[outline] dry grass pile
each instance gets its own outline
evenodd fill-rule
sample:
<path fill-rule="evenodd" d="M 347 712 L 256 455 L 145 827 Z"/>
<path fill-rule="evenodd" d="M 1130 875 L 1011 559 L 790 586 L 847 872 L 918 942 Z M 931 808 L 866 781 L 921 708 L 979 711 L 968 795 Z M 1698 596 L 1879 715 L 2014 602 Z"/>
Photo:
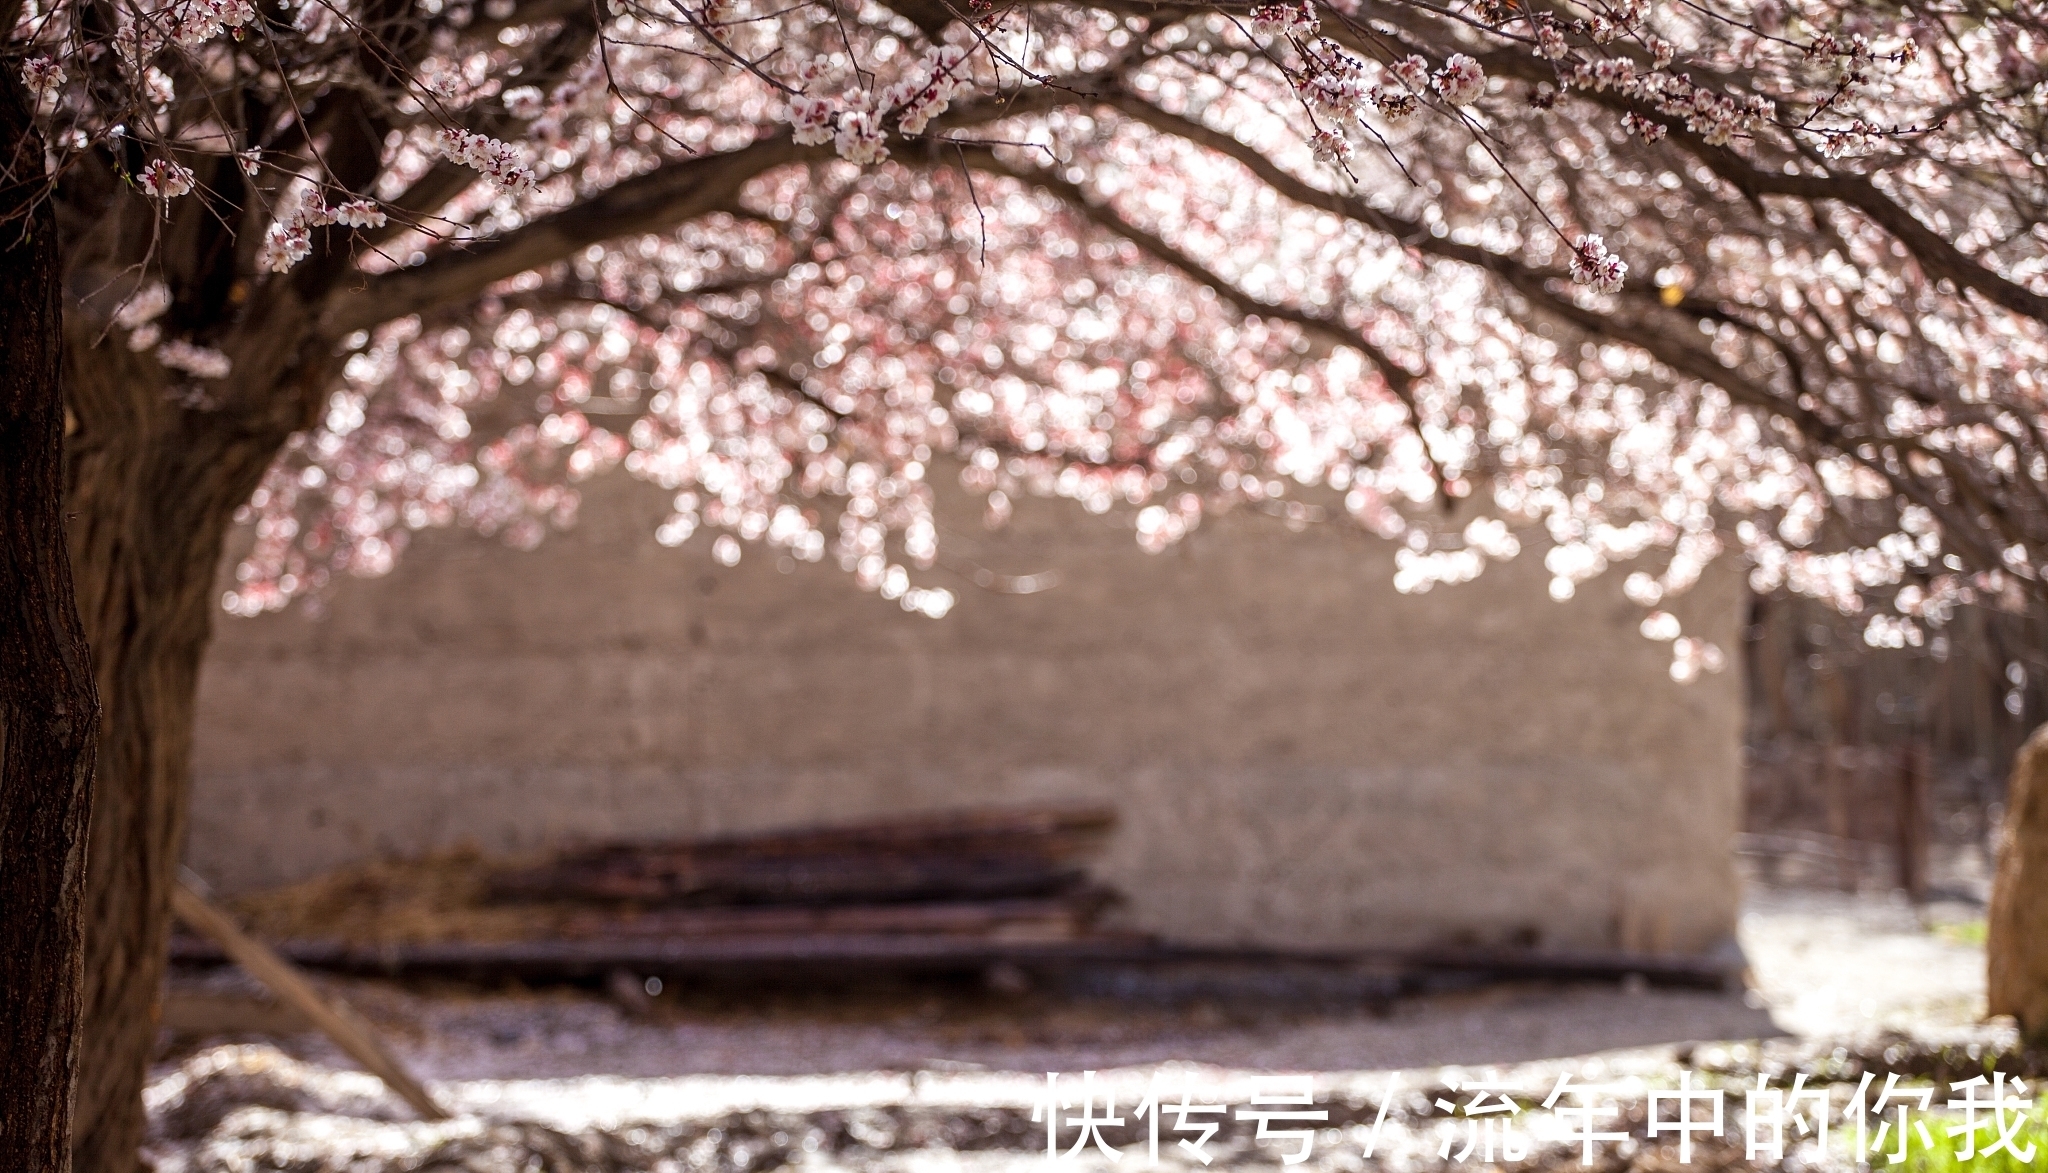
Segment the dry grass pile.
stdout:
<path fill-rule="evenodd" d="M 547 902 L 491 903 L 488 899 L 491 878 L 506 868 L 532 862 L 487 856 L 474 847 L 462 846 L 411 859 L 373 861 L 332 871 L 291 886 L 239 898 L 233 907 L 253 934 L 268 940 L 340 940 L 355 946 L 457 941 L 474 942 L 509 941 L 559 935 L 565 921 L 579 909 L 575 904 Z"/>

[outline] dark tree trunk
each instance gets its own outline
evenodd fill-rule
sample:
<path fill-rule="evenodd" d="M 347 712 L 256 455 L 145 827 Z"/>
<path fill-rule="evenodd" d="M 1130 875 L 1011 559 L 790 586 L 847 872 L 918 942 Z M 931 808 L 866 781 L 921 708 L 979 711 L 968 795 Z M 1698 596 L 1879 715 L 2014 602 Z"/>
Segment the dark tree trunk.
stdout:
<path fill-rule="evenodd" d="M 223 415 L 183 406 L 154 364 L 143 361 L 88 321 L 68 321 L 67 397 L 79 421 L 67 470 L 70 550 L 79 603 L 104 705 L 85 900 L 84 1030 L 80 1057 L 73 1156 L 79 1173 L 134 1173 L 144 1130 L 141 1091 L 155 1036 L 170 924 L 170 898 L 186 833 L 195 696 L 202 656 L 211 631 L 217 571 L 226 531 L 290 432 L 244 429 Z"/>
<path fill-rule="evenodd" d="M 2026 1039 L 2038 1045 L 2048 1045 L 2048 725 L 2036 731 L 2019 752 L 2012 772 L 1988 922 L 1988 1012 L 2015 1016 Z"/>
<path fill-rule="evenodd" d="M 0 539 L 0 911 L 0 1165 L 3 1169 L 55 1173 L 70 1168 L 69 1132 L 80 1013 L 80 920 L 98 705 L 87 647 L 74 603 L 62 513 L 64 408 L 60 385 L 63 341 L 55 222 L 42 188 L 43 148 L 31 122 L 27 97 L 10 72 L 0 79 L 0 270 Z"/>

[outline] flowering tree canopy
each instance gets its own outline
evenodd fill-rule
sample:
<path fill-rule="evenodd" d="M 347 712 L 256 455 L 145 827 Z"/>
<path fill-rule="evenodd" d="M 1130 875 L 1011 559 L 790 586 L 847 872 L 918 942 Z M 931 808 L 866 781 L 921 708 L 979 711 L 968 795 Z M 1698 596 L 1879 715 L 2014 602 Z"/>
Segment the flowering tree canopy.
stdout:
<path fill-rule="evenodd" d="M 1204 4 L 990 0 L 844 4 L 666 0 L 30 0 L 13 25 L 18 69 L 43 106 L 77 298 L 98 334 L 183 411 L 229 419 L 291 400 L 302 424 L 248 506 L 259 539 L 228 609 L 273 609 L 339 570 L 381 572 L 412 529 L 458 521 L 527 544 L 575 511 L 574 480 L 615 463 L 676 493 L 665 544 L 706 527 L 843 564 L 864 586 L 936 615 L 951 596 L 914 584 L 935 553 L 931 484 L 947 467 L 1000 518 L 1019 491 L 1137 507 L 1138 540 L 1156 549 L 1234 500 L 1305 518 L 1333 505 L 1403 545 L 1402 589 L 1470 577 L 1531 524 L 1547 532 L 1554 593 L 1625 561 L 1629 596 L 1652 609 L 1732 544 L 1762 586 L 1890 609 L 1870 620 L 1873 642 L 1910 640 L 1960 599 L 2034 593 L 2048 532 L 2041 425 L 2048 317 L 2042 85 L 2048 30 L 2039 4 L 1696 2 Z M 1476 494 L 1483 517 L 1449 532 L 1438 504 Z"/>

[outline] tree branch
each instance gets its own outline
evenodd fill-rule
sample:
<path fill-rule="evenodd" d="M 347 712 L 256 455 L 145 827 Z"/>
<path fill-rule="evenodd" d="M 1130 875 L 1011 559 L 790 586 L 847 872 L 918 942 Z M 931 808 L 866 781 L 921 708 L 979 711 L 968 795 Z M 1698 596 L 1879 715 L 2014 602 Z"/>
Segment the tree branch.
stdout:
<path fill-rule="evenodd" d="M 419 265 L 368 277 L 329 296 L 321 316 L 321 331 L 331 338 L 477 296 L 497 282 L 568 259 L 583 248 L 611 239 L 667 230 L 702 215 L 733 207 L 744 184 L 775 167 L 830 155 L 825 148 L 798 148 L 785 133 L 732 151 L 668 163 L 495 238 L 440 253 Z"/>
<path fill-rule="evenodd" d="M 1391 392 L 1405 404 L 1419 425 L 1413 393 L 1416 376 L 1353 327 L 1332 316 L 1316 314 L 1291 305 L 1259 299 L 1149 230 L 1131 224 L 1079 186 L 1050 171 L 1007 163 L 986 147 L 961 148 L 969 166 L 1036 186 L 1062 200 L 1097 225 L 1133 243 L 1144 253 L 1214 290 L 1217 295 L 1246 315 L 1293 323 L 1328 342 L 1359 351 L 1380 371 Z"/>

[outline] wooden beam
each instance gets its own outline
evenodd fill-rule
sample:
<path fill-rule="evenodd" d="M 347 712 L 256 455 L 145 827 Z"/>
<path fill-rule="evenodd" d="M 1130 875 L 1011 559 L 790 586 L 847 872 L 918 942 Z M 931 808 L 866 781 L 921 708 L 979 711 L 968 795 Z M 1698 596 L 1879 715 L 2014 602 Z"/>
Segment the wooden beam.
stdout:
<path fill-rule="evenodd" d="M 369 1026 L 344 1003 L 324 997 L 296 967 L 267 946 L 246 934 L 228 915 L 212 905 L 182 878 L 173 891 L 173 913 L 190 927 L 217 944 L 224 954 L 263 984 L 284 1003 L 299 1011 L 344 1051 L 380 1079 L 426 1120 L 446 1120 L 450 1116 L 383 1046 Z"/>
<path fill-rule="evenodd" d="M 818 970 L 831 972 L 969 970 L 1005 962 L 1029 968 L 1069 970 L 1104 965 L 1171 966 L 1187 964 L 1250 967 L 1291 966 L 1374 970 L 1402 980 L 1421 981 L 1436 975 L 1463 974 L 1498 980 L 1613 981 L 1634 974 L 1656 985 L 1727 989 L 1740 979 L 1740 968 L 1724 956 L 1493 948 L 1384 949 L 1298 949 L 1251 946 L 1201 946 L 1161 942 L 1143 935 L 1096 932 L 1068 940 L 1010 941 L 964 935 L 836 933 L 820 934 L 753 934 L 690 938 L 624 937 L 487 942 L 423 942 L 355 946 L 339 941 L 289 941 L 280 946 L 302 964 L 335 971 L 388 975 L 415 973 L 515 975 L 538 979 L 603 976 L 615 968 L 645 974 Z M 218 959 L 194 941 L 173 939 L 172 958 L 196 964 Z"/>

